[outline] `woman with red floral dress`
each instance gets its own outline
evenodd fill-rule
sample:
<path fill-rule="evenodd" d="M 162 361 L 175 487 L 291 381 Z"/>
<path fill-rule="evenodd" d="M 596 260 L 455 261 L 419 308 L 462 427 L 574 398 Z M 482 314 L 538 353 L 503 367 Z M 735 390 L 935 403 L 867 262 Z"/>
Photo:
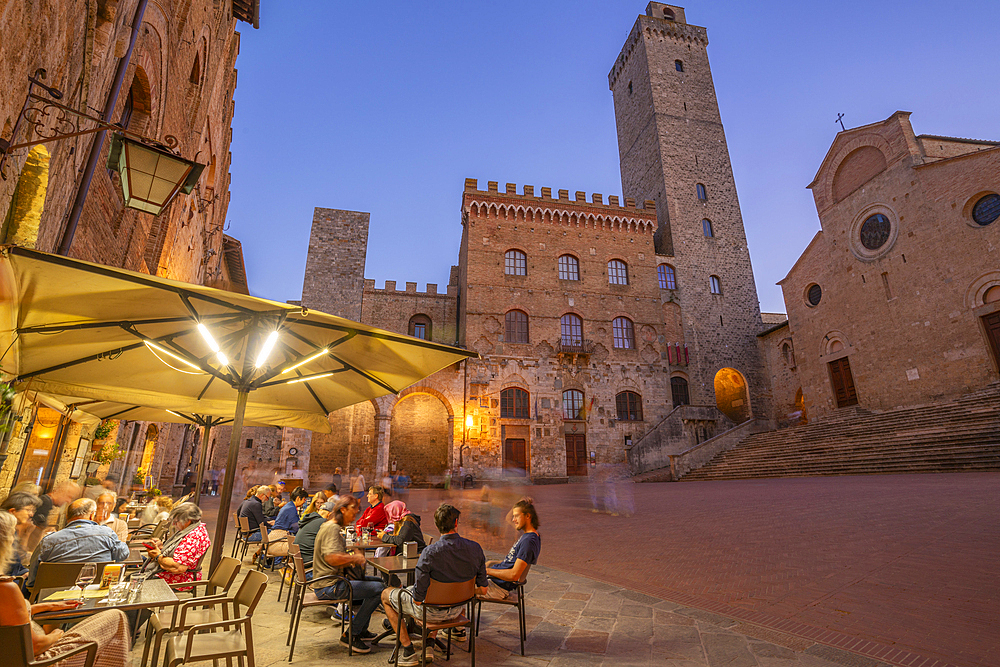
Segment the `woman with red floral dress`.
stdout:
<path fill-rule="evenodd" d="M 170 584 L 202 580 L 201 563 L 211 544 L 206 525 L 201 520 L 202 510 L 192 503 L 184 503 L 172 508 L 169 519 L 173 532 L 164 543 L 157 539 L 152 540 L 153 548 L 147 548 L 148 560 L 143 569 L 144 573 L 160 577 Z M 178 588 L 179 591 L 192 590 L 188 588 Z"/>

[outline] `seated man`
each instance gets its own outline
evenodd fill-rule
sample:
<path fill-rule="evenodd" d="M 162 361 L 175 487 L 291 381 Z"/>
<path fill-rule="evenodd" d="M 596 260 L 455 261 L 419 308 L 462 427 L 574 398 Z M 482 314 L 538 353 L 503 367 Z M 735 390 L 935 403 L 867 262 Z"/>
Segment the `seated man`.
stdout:
<path fill-rule="evenodd" d="M 541 539 L 537 531 L 539 520 L 531 498 L 526 497 L 515 503 L 512 512 L 512 524 L 521 534 L 503 561 L 490 560 L 486 564 L 489 584 L 487 593 L 483 597 L 490 599 L 506 599 L 516 587 L 515 583 L 521 581 L 529 567 L 535 564 L 540 553 Z"/>
<path fill-rule="evenodd" d="M 129 556 L 129 549 L 109 527 L 99 525 L 93 520 L 96 513 L 96 503 L 88 498 L 81 498 L 70 503 L 67 509 L 67 524 L 65 528 L 43 537 L 33 554 L 26 587 L 32 588 L 36 576 L 39 562 L 83 563 L 90 562 L 122 562 Z"/>
<path fill-rule="evenodd" d="M 388 518 L 382 501 L 385 493 L 383 487 L 372 485 L 367 492 L 367 499 L 370 506 L 357 521 L 355 525 L 356 529 L 360 530 L 367 527 L 375 531 L 384 529 L 388 522 Z"/>
<path fill-rule="evenodd" d="M 94 521 L 100 525 L 109 526 L 122 542 L 127 542 L 129 533 L 127 523 L 119 518 L 113 512 L 116 499 L 114 495 L 109 493 L 103 493 L 97 497 L 96 501 L 97 505 L 97 510 Z"/>
<path fill-rule="evenodd" d="M 359 500 L 350 496 L 345 496 L 336 505 L 330 515 L 317 534 L 313 562 L 313 579 L 331 575 L 343 576 L 350 580 L 355 604 L 355 614 L 351 628 L 352 636 L 341 635 L 340 644 L 352 647 L 354 652 L 365 654 L 371 650 L 364 640 L 375 638 L 374 634 L 368 631 L 371 614 L 377 608 L 384 585 L 380 578 L 364 576 L 365 555 L 347 552 L 344 528 L 354 520 L 360 508 Z M 347 586 L 342 580 L 332 585 L 315 589 L 315 593 L 319 599 L 341 600 L 347 595 Z"/>
<path fill-rule="evenodd" d="M 282 481 L 268 486 L 270 493 L 269 499 L 263 503 L 263 509 L 265 517 L 272 520 L 277 516 L 280 510 L 286 503 L 282 501 L 282 495 L 286 484 Z"/>
<path fill-rule="evenodd" d="M 270 492 L 269 487 L 262 485 L 256 488 L 255 494 L 246 499 L 240 507 L 239 513 L 238 517 L 246 517 L 248 521 L 248 526 L 251 533 L 246 539 L 247 542 L 260 542 L 262 538 L 259 528 L 262 523 L 269 529 L 272 523 L 267 521 L 263 512 L 263 502 L 267 500 L 270 496 Z"/>
<path fill-rule="evenodd" d="M 476 579 L 476 595 L 485 595 L 488 586 L 485 558 L 482 548 L 478 543 L 458 536 L 457 528 L 460 512 L 451 505 L 443 504 L 434 513 L 435 523 L 442 537 L 424 549 L 415 567 L 415 584 L 408 589 L 413 595 L 402 595 L 402 589 L 388 588 L 382 592 L 382 600 L 388 622 L 394 631 L 399 625 L 399 639 L 403 648 L 397 659 L 397 667 L 406 667 L 419 664 L 419 657 L 414 650 L 405 625 L 399 622 L 400 610 L 417 619 L 423 618 L 420 606 L 424 599 L 431 579 L 446 583 L 461 582 Z M 464 604 L 450 609 L 427 609 L 427 622 L 447 622 L 459 617 L 465 609 Z M 432 659 L 432 652 L 426 659 Z"/>

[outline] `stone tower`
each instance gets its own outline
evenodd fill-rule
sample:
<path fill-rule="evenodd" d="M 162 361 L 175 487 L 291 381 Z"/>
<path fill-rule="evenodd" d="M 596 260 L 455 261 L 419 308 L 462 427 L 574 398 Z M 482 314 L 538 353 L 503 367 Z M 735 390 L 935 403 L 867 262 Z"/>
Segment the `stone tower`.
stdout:
<path fill-rule="evenodd" d="M 302 295 L 302 306 L 356 321 L 361 320 L 365 265 L 370 217 L 369 213 L 316 207 L 314 211 Z"/>
<path fill-rule="evenodd" d="M 752 410 L 758 417 L 770 413 L 756 336 L 762 329 L 759 306 L 731 164 L 708 59 L 706 28 L 686 24 L 684 8 L 650 1 L 643 16 L 639 16 L 608 77 L 615 107 L 624 197 L 656 201 L 658 224 L 655 243 L 658 258 L 676 269 L 676 288 L 660 290 L 665 309 L 680 306 L 685 342 L 695 350 L 688 372 L 692 404 L 714 404 L 716 374 L 723 368 L 737 369 L 747 382 Z"/>

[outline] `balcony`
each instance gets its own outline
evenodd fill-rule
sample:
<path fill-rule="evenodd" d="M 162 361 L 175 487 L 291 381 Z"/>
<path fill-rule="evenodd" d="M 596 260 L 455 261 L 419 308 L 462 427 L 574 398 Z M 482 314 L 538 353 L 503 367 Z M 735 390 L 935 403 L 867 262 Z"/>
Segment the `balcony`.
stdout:
<path fill-rule="evenodd" d="M 555 350 L 556 356 L 562 359 L 567 359 L 574 363 L 579 357 L 581 361 L 587 362 L 594 349 L 594 342 L 582 339 L 562 339 L 556 343 Z"/>

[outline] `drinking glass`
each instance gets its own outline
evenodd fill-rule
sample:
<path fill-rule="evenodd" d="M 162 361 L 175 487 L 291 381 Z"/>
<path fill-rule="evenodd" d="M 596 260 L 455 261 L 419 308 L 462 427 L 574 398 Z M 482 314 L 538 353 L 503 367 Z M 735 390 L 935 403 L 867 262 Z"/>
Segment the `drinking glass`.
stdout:
<path fill-rule="evenodd" d="M 76 579 L 76 585 L 80 590 L 82 598 L 85 587 L 93 582 L 97 574 L 97 564 L 88 562 L 83 565 Z"/>

